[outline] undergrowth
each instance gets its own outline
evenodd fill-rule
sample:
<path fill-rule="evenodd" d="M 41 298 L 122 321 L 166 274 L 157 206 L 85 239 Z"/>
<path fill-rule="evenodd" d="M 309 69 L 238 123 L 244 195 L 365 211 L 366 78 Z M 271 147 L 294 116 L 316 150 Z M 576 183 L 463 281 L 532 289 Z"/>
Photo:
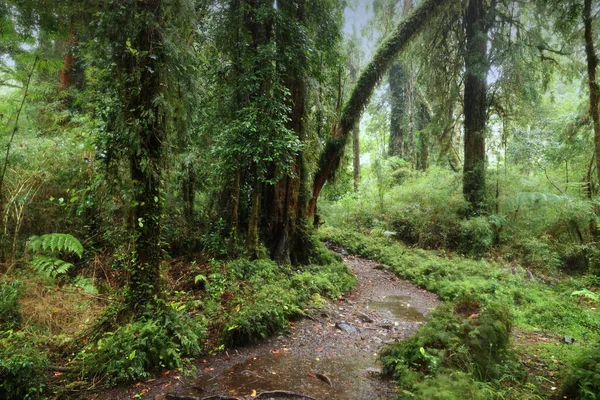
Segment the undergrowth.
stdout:
<path fill-rule="evenodd" d="M 324 227 L 320 231 L 322 240 L 340 245 L 352 253 L 381 262 L 398 275 L 436 293 L 450 304 L 433 313 L 431 321 L 414 337 L 385 350 L 383 358 L 387 370 L 395 374 L 406 398 L 438 398 L 451 399 L 467 396 L 471 398 L 546 398 L 560 386 L 559 381 L 575 381 L 575 387 L 593 387 L 598 361 L 587 351 L 597 348 L 600 319 L 596 301 L 585 293 L 595 294 L 598 282 L 592 275 L 543 281 L 540 276 L 533 282 L 523 268 L 505 263 L 474 260 L 442 251 L 429 251 L 409 248 L 403 244 L 380 237 L 371 237 L 355 232 Z M 525 379 L 524 372 L 504 350 L 508 344 L 506 334 L 510 320 L 514 321 L 514 326 L 523 336 L 533 338 L 542 337 L 552 341 L 543 352 L 538 343 L 514 343 L 510 346 L 522 360 L 536 357 L 537 362 L 544 365 L 541 371 L 530 370 Z M 472 346 L 484 331 L 490 345 Z M 546 374 L 557 363 L 564 364 L 568 368 Z M 564 336 L 576 338 L 575 345 L 562 342 Z M 448 397 L 432 396 L 436 392 L 455 393 Z M 464 306 L 466 298 L 472 305 Z M 587 355 L 582 362 L 581 354 Z M 565 393 L 574 390 L 565 388 Z"/>

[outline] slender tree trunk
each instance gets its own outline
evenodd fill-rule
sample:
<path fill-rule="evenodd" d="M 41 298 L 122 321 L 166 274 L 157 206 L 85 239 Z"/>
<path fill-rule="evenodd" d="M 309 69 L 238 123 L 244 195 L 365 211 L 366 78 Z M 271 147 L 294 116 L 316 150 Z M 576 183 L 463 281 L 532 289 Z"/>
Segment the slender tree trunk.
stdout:
<path fill-rule="evenodd" d="M 416 163 L 415 156 L 415 84 L 414 69 L 411 61 L 408 70 L 408 108 L 409 124 L 408 147 L 408 159 L 410 163 L 412 168 L 414 169 Z"/>
<path fill-rule="evenodd" d="M 353 130 L 353 174 L 354 192 L 358 191 L 360 180 L 360 131 L 359 124 L 356 124 Z"/>
<path fill-rule="evenodd" d="M 371 60 L 360 74 L 359 78 L 342 110 L 340 121 L 334 129 L 335 134 L 328 142 L 320 158 L 320 165 L 314 177 L 312 195 L 308 208 L 308 216 L 313 217 L 321 190 L 327 180 L 334 170 L 338 168 L 349 134 L 361 115 L 364 108 L 367 104 L 377 84 L 387 71 L 396 57 L 407 45 L 413 37 L 423 30 L 427 22 L 431 20 L 444 4 L 449 4 L 452 0 L 423 0 L 407 17 L 403 19 L 384 43 L 379 47 Z"/>
<path fill-rule="evenodd" d="M 409 111 L 409 107 L 407 101 L 410 94 L 408 83 L 409 78 L 405 67 L 402 62 L 398 60 L 390 68 L 388 75 L 390 94 L 391 111 L 390 116 L 390 133 L 388 154 L 391 156 L 396 156 L 404 159 L 406 155 L 405 148 L 405 143 L 406 117 Z M 403 0 L 402 18 L 406 17 L 412 9 L 412 0 Z"/>
<path fill-rule="evenodd" d="M 487 88 L 486 81 L 488 68 L 487 53 L 487 31 L 485 27 L 485 7 L 484 0 L 469 0 L 467 7 L 464 21 L 466 32 L 465 77 L 464 102 L 464 127 L 465 131 L 464 150 L 463 185 L 463 194 L 471 206 L 474 214 L 479 214 L 483 212 L 485 196 L 485 170 L 486 166 L 485 153 L 485 132 L 487 120 L 486 105 L 486 92 Z"/>
<path fill-rule="evenodd" d="M 192 225 L 194 220 L 194 209 L 195 195 L 196 177 L 193 165 L 186 163 L 188 164 L 183 166 L 185 176 L 182 180 L 182 198 L 184 205 L 184 217 L 187 225 Z"/>
<path fill-rule="evenodd" d="M 584 0 L 584 6 L 583 17 L 584 27 L 585 49 L 587 61 L 588 79 L 589 91 L 590 113 L 593 121 L 595 153 L 596 157 L 596 170 L 598 177 L 600 183 L 600 112 L 598 107 L 600 98 L 600 87 L 596 79 L 596 72 L 598 64 L 598 59 L 594 45 L 594 38 L 592 28 L 593 18 L 591 14 L 591 0 Z"/>
<path fill-rule="evenodd" d="M 405 136 L 404 132 L 405 128 L 407 108 L 407 74 L 402 64 L 397 60 L 390 68 L 388 75 L 391 108 L 390 113 L 390 125 L 389 148 L 388 154 L 391 156 L 396 156 L 401 158 L 405 158 L 405 151 L 404 146 Z"/>

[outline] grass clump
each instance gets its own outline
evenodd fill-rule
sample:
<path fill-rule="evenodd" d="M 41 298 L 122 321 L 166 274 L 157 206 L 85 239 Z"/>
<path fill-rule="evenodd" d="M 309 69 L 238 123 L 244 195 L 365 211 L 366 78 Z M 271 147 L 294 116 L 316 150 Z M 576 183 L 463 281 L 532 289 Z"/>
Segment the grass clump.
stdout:
<path fill-rule="evenodd" d="M 31 338 L 23 332 L 17 332 L 8 331 L 0 333 L 0 398 L 9 400 L 37 399 L 42 397 L 46 383 L 46 373 L 48 362 L 47 357 L 35 347 L 31 344 Z"/>

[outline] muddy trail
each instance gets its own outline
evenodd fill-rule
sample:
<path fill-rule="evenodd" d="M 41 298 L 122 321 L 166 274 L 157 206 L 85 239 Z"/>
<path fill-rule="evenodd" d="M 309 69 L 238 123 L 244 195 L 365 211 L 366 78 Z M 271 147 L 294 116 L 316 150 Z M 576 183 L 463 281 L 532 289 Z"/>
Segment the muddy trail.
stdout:
<path fill-rule="evenodd" d="M 392 383 L 380 377 L 380 368 L 377 364 L 378 353 L 386 343 L 413 335 L 426 320 L 426 315 L 439 304 L 437 296 L 395 276 L 378 263 L 343 254 L 344 259 L 359 279 L 355 289 L 311 315 L 294 322 L 286 333 L 257 345 L 230 350 L 207 359 L 198 364 L 198 377 L 193 379 L 176 376 L 163 376 L 153 381 L 139 384 L 119 393 L 111 390 L 94 398 L 99 399 L 130 399 L 136 397 L 159 400 L 232 399 L 360 400 L 375 399 L 393 399 L 394 388 Z"/>

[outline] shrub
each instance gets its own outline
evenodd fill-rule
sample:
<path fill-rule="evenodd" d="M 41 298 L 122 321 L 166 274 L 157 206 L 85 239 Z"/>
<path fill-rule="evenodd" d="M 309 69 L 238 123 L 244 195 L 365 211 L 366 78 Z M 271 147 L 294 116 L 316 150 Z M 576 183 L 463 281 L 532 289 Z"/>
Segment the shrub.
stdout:
<path fill-rule="evenodd" d="M 463 373 L 459 371 L 454 371 L 436 375 L 435 377 L 426 379 L 416 384 L 411 392 L 399 397 L 402 399 L 415 399 L 413 398 L 428 400 L 462 400 L 466 399 L 473 400 L 485 400 L 489 399 L 486 393 L 482 390 L 474 379 L 468 374 Z"/>
<path fill-rule="evenodd" d="M 11 283 L 3 283 L 0 287 L 0 330 L 7 330 L 16 328 L 20 324 L 21 320 L 20 305 L 18 300 L 20 287 L 19 282 L 16 281 Z"/>
<path fill-rule="evenodd" d="M 31 339 L 26 337 L 24 333 L 13 333 L 9 331 L 0 334 L 0 399 L 12 400 L 36 399 L 41 397 L 45 386 L 48 361 L 45 355 L 31 345 Z"/>
<path fill-rule="evenodd" d="M 235 312 L 224 326 L 222 336 L 225 344 L 230 346 L 254 343 L 271 335 L 282 331 L 289 326 L 289 318 L 301 312 L 298 296 L 296 292 L 278 284 L 270 284 L 262 287 L 253 300 L 239 304 L 239 311 Z"/>
<path fill-rule="evenodd" d="M 476 217 L 461 221 L 460 247 L 463 252 L 473 256 L 480 257 L 484 255 L 488 249 L 492 246 L 494 238 L 494 233 L 487 217 Z"/>
<path fill-rule="evenodd" d="M 132 380 L 148 378 L 151 372 L 162 368 L 171 369 L 184 367 L 185 357 L 197 355 L 201 352 L 200 341 L 204 334 L 204 329 L 200 323 L 187 315 L 173 310 L 167 310 L 159 313 L 156 317 L 151 319 L 147 318 L 127 323 L 113 332 L 107 332 L 96 342 L 83 349 L 77 357 L 82 369 L 82 375 L 86 378 L 105 380 L 112 384 Z"/>
<path fill-rule="evenodd" d="M 600 344 L 597 344 L 594 348 L 579 351 L 571 362 L 570 368 L 563 385 L 562 391 L 565 397 L 576 398 L 583 400 L 596 400 L 600 399 Z"/>

